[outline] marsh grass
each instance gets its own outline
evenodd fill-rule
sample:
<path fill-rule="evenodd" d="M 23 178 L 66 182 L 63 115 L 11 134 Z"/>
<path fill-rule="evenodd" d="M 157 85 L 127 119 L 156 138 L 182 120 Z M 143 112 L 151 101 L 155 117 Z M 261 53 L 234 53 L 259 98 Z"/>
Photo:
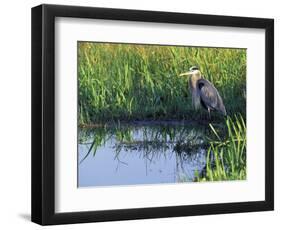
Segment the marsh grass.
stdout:
<path fill-rule="evenodd" d="M 245 95 L 246 91 L 246 49 L 240 49 L 187 47 L 121 44 L 78 42 L 78 65 L 79 121 L 80 125 L 123 121 L 140 120 L 185 119 L 189 120 L 200 119 L 206 115 L 205 111 L 197 112 L 192 108 L 191 99 L 187 87 L 187 80 L 177 76 L 181 73 L 188 70 L 190 66 L 195 65 L 199 66 L 205 78 L 211 81 L 219 91 L 224 101 L 228 114 L 232 116 L 237 113 L 245 115 L 246 100 Z M 213 118 L 221 119 L 213 112 Z"/>
<path fill-rule="evenodd" d="M 229 116 L 226 120 L 227 133 L 223 136 L 219 136 L 215 128 L 210 124 L 210 126 L 216 138 L 209 141 L 210 145 L 208 149 L 207 160 L 205 175 L 199 176 L 199 181 L 210 181 L 233 180 L 242 180 L 246 179 L 246 168 L 247 164 L 246 155 L 246 125 L 243 116 L 239 115 L 232 119 Z"/>

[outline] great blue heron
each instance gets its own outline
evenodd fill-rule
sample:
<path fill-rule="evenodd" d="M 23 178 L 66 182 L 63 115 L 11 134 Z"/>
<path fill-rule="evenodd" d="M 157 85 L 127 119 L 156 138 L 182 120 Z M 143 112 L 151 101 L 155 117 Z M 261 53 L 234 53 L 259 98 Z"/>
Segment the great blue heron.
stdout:
<path fill-rule="evenodd" d="M 226 110 L 222 99 L 218 91 L 211 82 L 210 82 L 202 77 L 201 73 L 198 67 L 194 66 L 193 65 L 188 72 L 180 74 L 180 76 L 189 76 L 189 89 L 192 95 L 192 103 L 195 109 L 198 110 L 200 106 L 200 105 L 207 110 L 209 114 L 209 118 L 211 118 L 210 111 L 215 110 L 221 113 L 225 116 L 226 116 Z"/>

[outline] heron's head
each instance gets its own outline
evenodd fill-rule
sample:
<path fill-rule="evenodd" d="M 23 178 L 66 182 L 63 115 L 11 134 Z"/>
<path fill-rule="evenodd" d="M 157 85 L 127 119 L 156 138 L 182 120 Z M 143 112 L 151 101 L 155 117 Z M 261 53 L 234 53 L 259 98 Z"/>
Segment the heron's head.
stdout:
<path fill-rule="evenodd" d="M 198 67 L 197 66 L 193 66 L 188 70 L 190 71 L 181 74 L 178 76 L 182 76 L 180 77 L 185 76 L 189 77 L 192 76 L 196 76 L 197 78 L 201 78 L 201 73 Z"/>

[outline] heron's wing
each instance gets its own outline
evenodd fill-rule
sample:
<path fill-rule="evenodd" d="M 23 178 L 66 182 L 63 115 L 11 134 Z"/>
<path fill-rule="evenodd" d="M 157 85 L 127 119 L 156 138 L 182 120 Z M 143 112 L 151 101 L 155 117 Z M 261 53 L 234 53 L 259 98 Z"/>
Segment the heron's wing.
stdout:
<path fill-rule="evenodd" d="M 205 106 L 219 111 L 226 115 L 226 111 L 222 99 L 217 90 L 213 85 L 212 83 L 205 79 L 200 79 L 198 82 L 200 97 Z"/>
<path fill-rule="evenodd" d="M 208 82 L 204 79 L 204 81 L 202 81 L 203 79 L 200 79 L 199 84 L 203 84 L 202 85 L 199 90 L 200 97 L 202 101 L 206 106 L 207 107 L 214 109 L 216 109 L 218 104 L 218 94 L 216 88 L 209 82 Z"/>

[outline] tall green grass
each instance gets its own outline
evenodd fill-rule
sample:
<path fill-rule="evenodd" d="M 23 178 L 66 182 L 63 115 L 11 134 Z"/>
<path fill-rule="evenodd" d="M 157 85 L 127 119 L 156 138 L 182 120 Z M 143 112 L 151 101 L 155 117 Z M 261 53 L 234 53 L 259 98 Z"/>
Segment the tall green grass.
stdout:
<path fill-rule="evenodd" d="M 216 138 L 210 141 L 210 145 L 208 151 L 206 169 L 206 174 L 199 177 L 199 181 L 210 181 L 233 180 L 242 180 L 246 179 L 246 167 L 247 163 L 246 156 L 246 125 L 242 116 L 240 115 L 232 119 L 228 117 L 226 121 L 227 132 L 223 137 L 219 135 L 216 129 L 210 124 L 210 126 Z"/>
<path fill-rule="evenodd" d="M 241 114 L 245 117 L 246 100 L 245 96 L 246 82 L 246 49 L 240 49 L 208 48 L 194 47 L 185 47 L 146 45 L 115 44 L 78 42 L 78 47 L 79 121 L 79 125 L 121 121 L 139 120 L 180 119 L 196 119 L 206 112 L 199 113 L 194 111 L 191 104 L 191 98 L 188 91 L 187 80 L 178 77 L 179 74 L 188 70 L 191 66 L 195 65 L 199 66 L 205 78 L 211 81 L 219 91 L 224 101 L 228 114 L 232 116 L 237 113 Z"/>

